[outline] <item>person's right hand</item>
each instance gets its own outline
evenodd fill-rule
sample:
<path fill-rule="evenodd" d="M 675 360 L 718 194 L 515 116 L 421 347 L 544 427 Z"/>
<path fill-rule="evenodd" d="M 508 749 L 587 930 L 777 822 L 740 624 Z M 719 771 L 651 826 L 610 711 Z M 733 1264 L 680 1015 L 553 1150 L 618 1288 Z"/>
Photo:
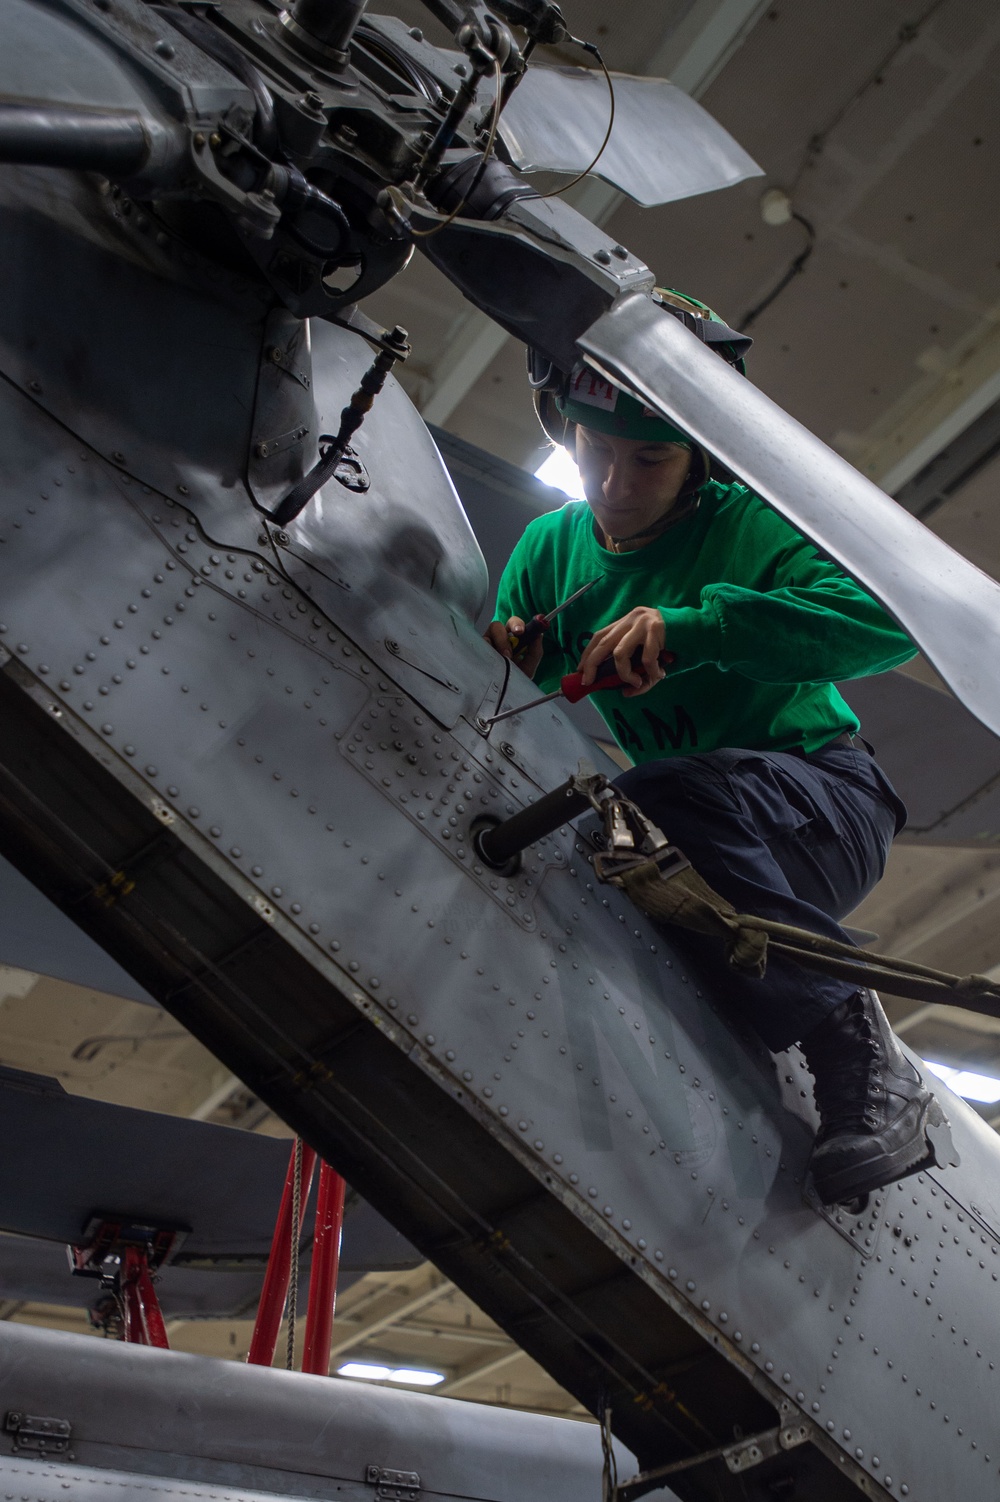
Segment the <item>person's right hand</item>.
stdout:
<path fill-rule="evenodd" d="M 525 623 L 521 618 L 511 617 L 506 624 L 499 621 L 492 621 L 484 634 L 484 638 L 495 650 L 508 659 L 513 660 L 513 650 L 510 644 L 510 636 L 520 637 L 525 628 Z M 516 664 L 528 677 L 533 679 L 541 659 L 543 648 L 543 638 L 539 637 L 532 645 L 523 659 L 519 659 Z"/>

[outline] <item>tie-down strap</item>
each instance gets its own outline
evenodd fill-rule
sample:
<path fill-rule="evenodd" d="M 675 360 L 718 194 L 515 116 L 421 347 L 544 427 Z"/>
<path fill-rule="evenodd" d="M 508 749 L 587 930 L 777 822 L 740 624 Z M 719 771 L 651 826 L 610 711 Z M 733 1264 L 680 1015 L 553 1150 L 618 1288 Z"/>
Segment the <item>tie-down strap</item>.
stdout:
<path fill-rule="evenodd" d="M 598 878 L 623 890 L 637 908 L 656 922 L 670 924 L 721 939 L 731 964 L 750 975 L 763 977 L 769 953 L 778 954 L 798 964 L 843 979 L 925 1002 L 951 1004 L 1000 1019 L 1000 985 L 983 975 L 960 976 L 844 943 L 806 929 L 738 911 L 700 876 L 690 863 L 632 801 L 602 778 L 580 778 L 576 780 L 603 821 L 603 850 L 592 859 Z"/>

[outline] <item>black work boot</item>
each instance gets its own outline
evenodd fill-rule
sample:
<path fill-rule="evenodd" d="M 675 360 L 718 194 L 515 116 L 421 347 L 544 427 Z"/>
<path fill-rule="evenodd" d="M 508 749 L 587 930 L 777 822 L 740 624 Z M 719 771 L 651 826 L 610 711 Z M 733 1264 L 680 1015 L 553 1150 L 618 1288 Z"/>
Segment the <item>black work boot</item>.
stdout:
<path fill-rule="evenodd" d="M 926 1088 L 919 1072 L 901 1050 L 875 993 L 863 988 L 833 1011 L 800 1045 L 815 1079 L 814 1095 L 821 1123 L 809 1164 L 817 1194 L 824 1204 L 844 1203 L 929 1166 L 958 1162 L 951 1145 L 947 1119 L 935 1096 Z"/>

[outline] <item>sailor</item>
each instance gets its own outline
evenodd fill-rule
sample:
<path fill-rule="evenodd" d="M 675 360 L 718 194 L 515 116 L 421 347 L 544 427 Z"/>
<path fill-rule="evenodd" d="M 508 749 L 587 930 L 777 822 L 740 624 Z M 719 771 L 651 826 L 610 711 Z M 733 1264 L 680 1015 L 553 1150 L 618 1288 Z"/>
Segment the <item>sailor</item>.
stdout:
<path fill-rule="evenodd" d="M 895 668 L 916 652 L 910 640 L 863 589 L 744 485 L 713 477 L 710 457 L 690 436 L 581 364 L 567 376 L 534 361 L 536 403 L 548 435 L 575 453 L 586 497 L 531 521 L 504 570 L 487 639 L 505 657 L 526 623 L 595 578 L 598 582 L 536 641 L 521 665 L 545 692 L 578 667 L 587 683 L 610 656 L 627 688 L 593 696 L 615 740 L 633 765 L 615 780 L 715 889 L 739 909 L 851 942 L 840 923 L 880 880 L 893 837 L 904 825 L 906 812 L 836 683 Z M 773 956 L 761 981 L 729 968 L 716 941 L 689 936 L 727 998 L 774 1052 L 799 1043 L 813 1074 L 820 1125 L 810 1164 L 816 1191 L 825 1203 L 845 1202 L 915 1171 L 932 1157 L 925 1130 L 941 1110 L 898 1045 L 875 993 Z M 735 365 L 748 344 L 700 303 L 669 291 L 663 303 Z M 657 660 L 665 648 L 676 659 L 665 669 Z"/>

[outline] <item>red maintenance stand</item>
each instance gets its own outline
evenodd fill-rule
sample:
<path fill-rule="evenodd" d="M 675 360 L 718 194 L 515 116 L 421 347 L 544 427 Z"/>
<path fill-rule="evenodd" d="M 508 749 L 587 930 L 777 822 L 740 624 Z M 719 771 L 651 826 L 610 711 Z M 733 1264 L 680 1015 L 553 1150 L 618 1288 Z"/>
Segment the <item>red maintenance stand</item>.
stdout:
<path fill-rule="evenodd" d="M 288 1168 L 247 1362 L 267 1366 L 273 1363 L 281 1323 L 288 1307 L 289 1331 L 287 1366 L 292 1366 L 299 1255 L 302 1227 L 316 1163 L 316 1153 L 296 1138 Z M 302 1371 L 328 1376 L 346 1186 L 344 1181 L 327 1163 L 320 1163 Z"/>

